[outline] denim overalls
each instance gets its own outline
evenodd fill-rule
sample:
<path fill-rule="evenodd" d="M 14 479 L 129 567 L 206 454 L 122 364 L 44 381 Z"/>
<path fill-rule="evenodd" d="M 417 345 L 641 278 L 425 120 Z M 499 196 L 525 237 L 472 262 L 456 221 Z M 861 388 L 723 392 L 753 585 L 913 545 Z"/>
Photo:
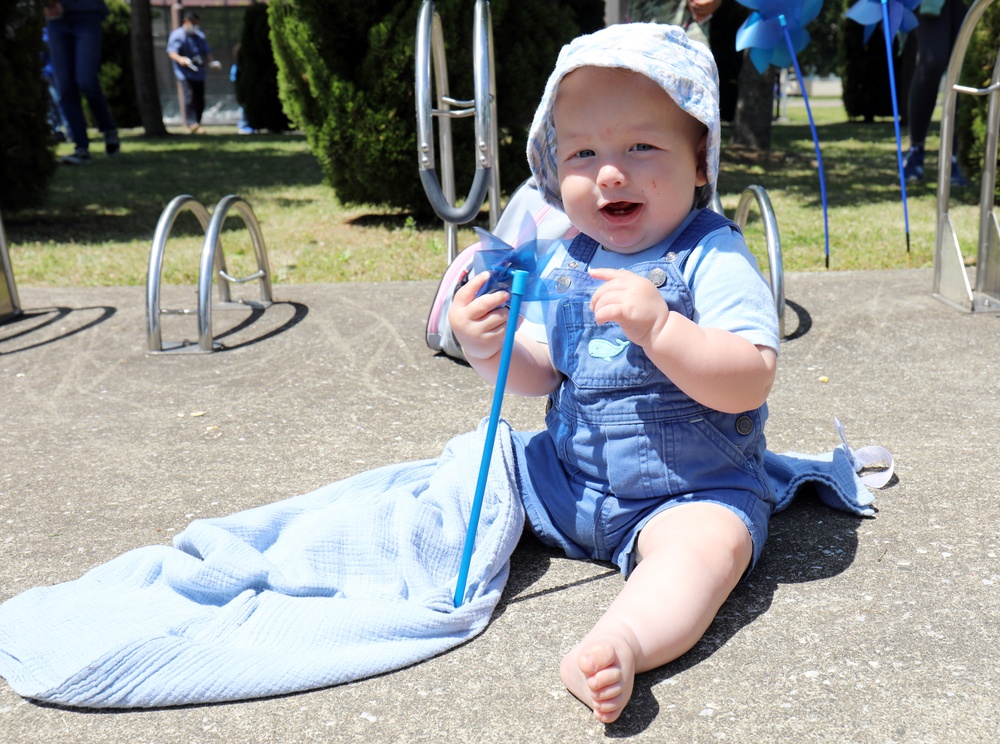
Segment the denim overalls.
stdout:
<path fill-rule="evenodd" d="M 660 510 L 692 501 L 714 501 L 732 510 L 744 521 L 754 540 L 754 562 L 765 542 L 774 494 L 763 468 L 765 407 L 735 415 L 717 412 L 692 400 L 655 367 L 640 347 L 629 342 L 618 323 L 597 324 L 588 302 L 598 283 L 586 271 L 599 244 L 582 233 L 572 242 L 564 265 L 549 275 L 565 296 L 551 301 L 547 322 L 551 357 L 565 379 L 550 397 L 545 431 L 516 437 L 521 462 L 522 496 L 530 525 L 542 541 L 564 549 L 570 557 L 614 561 L 627 576 L 634 566 L 633 545 L 641 527 Z M 694 318 L 693 298 L 680 272 L 685 260 L 704 235 L 731 222 L 709 210 L 703 210 L 672 243 L 663 259 L 635 264 L 629 270 L 648 277 L 658 288 L 670 310 Z"/>

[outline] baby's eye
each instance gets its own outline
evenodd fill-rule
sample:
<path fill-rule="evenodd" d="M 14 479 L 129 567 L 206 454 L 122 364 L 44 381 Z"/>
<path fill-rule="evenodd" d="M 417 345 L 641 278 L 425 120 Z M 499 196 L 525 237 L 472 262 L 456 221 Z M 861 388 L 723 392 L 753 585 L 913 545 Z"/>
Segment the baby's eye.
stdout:
<path fill-rule="evenodd" d="M 583 149 L 576 152 L 575 157 L 580 158 L 591 158 L 596 156 L 595 150 L 587 149 Z"/>
<path fill-rule="evenodd" d="M 645 143 L 638 143 L 631 148 L 636 151 L 649 151 L 655 149 L 652 145 Z"/>

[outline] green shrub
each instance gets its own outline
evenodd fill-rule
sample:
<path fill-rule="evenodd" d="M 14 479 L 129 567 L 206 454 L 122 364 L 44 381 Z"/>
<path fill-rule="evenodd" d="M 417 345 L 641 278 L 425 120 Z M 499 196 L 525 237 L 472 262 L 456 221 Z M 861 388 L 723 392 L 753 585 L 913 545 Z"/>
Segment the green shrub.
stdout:
<path fill-rule="evenodd" d="M 961 84 L 984 89 L 990 84 L 1000 43 L 1000 4 L 994 4 L 987 8 L 974 29 L 966 54 L 961 76 Z M 987 119 L 989 96 L 958 95 L 960 116 L 958 120 L 959 142 L 959 158 L 967 173 L 973 175 L 982 173 L 985 163 Z M 1000 182 L 994 189 L 994 202 L 1000 200 Z"/>
<path fill-rule="evenodd" d="M 40 71 L 42 46 L 42 17 L 41 4 L 35 0 L 0 3 L 0 30 L 4 52 L 0 57 L 0 88 L 3 92 L 3 102 L 0 106 L 0 209 L 5 213 L 24 208 L 41 206 L 45 200 L 49 184 L 56 168 L 54 141 L 47 117 L 49 99 L 47 86 L 43 81 Z"/>
<path fill-rule="evenodd" d="M 254 129 L 265 129 L 275 132 L 286 131 L 289 127 L 288 119 L 284 113 L 278 95 L 277 70 L 269 36 L 268 7 L 264 4 L 255 4 L 248 7 L 244 15 L 242 35 L 236 62 L 238 66 L 235 88 L 237 100 L 243 108 L 247 124 Z"/>
<path fill-rule="evenodd" d="M 271 40 L 278 66 L 279 89 L 284 108 L 292 122 L 306 132 L 312 150 L 322 166 L 326 178 L 344 203 L 383 203 L 427 214 L 430 208 L 417 174 L 414 87 L 414 47 L 420 0 L 371 0 L 365 3 L 330 3 L 323 0 L 273 0 L 270 4 Z M 584 31 L 592 31 L 604 24 L 602 0 L 568 0 L 524 3 L 516 0 L 493 0 L 492 7 L 500 146 L 498 161 L 504 191 L 511 192 L 528 174 L 524 153 L 529 126 L 548 75 L 562 44 Z M 440 0 L 436 5 L 441 17 L 448 58 L 450 91 L 454 98 L 471 98 L 473 3 L 466 0 Z M 465 193 L 474 170 L 472 120 L 459 120 L 453 125 L 457 191 Z"/>

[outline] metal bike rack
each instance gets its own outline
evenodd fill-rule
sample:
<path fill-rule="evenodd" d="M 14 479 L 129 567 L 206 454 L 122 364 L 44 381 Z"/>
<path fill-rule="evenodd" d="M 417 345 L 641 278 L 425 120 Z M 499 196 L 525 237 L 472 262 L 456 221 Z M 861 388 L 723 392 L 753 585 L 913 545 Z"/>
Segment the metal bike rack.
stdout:
<path fill-rule="evenodd" d="M 755 202 L 760 210 L 764 228 L 768 259 L 770 284 L 774 301 L 775 310 L 779 321 L 779 337 L 785 338 L 785 299 L 782 256 L 779 233 L 773 208 L 765 189 L 758 185 L 750 185 L 743 191 L 735 213 L 734 221 L 742 231 L 745 228 L 751 204 Z"/>
<path fill-rule="evenodd" d="M 470 100 L 458 100 L 450 97 L 442 25 L 433 0 L 424 0 L 420 9 L 416 40 L 415 88 L 419 176 L 435 213 L 445 222 L 448 264 L 458 255 L 457 226 L 474 220 L 488 194 L 489 204 L 489 229 L 494 230 L 500 210 L 499 170 L 496 161 L 498 141 L 491 13 L 488 0 L 476 0 L 474 11 L 473 46 L 474 98 Z M 463 207 L 456 206 L 451 119 L 475 116 L 476 169 L 473 181 Z M 438 135 L 441 169 L 440 182 L 436 172 L 433 127 L 433 117 L 439 117 Z M 438 107 L 433 109 L 431 90 L 432 66 Z"/>
<path fill-rule="evenodd" d="M 969 42 L 976 24 L 993 0 L 976 0 L 967 13 L 953 48 L 945 80 L 945 93 L 941 127 L 941 143 L 939 159 L 937 196 L 937 224 L 934 261 L 933 293 L 935 297 L 960 310 L 968 312 L 1000 312 L 1000 225 L 993 205 L 1000 124 L 1000 50 L 988 87 L 972 88 L 957 84 Z M 989 97 L 985 155 L 980 198 L 980 218 L 977 263 L 974 283 L 970 282 L 948 206 L 950 194 L 951 164 L 957 93 Z"/>
<path fill-rule="evenodd" d="M 1 215 L 0 217 L 0 322 L 16 316 L 21 313 L 19 298 L 9 257 L 6 234 Z"/>
<path fill-rule="evenodd" d="M 229 195 L 220 200 L 210 218 L 206 208 L 191 195 L 180 195 L 170 202 L 160 216 L 151 245 L 147 275 L 146 309 L 147 323 L 147 352 L 152 353 L 178 352 L 197 353 L 211 352 L 216 349 L 212 327 L 212 288 L 214 277 L 218 275 L 219 308 L 250 307 L 266 308 L 273 303 L 270 273 L 264 240 L 257 220 L 249 204 L 238 195 Z M 198 285 L 198 307 L 194 309 L 165 309 L 160 307 L 160 290 L 164 249 L 171 230 L 178 216 L 186 209 L 195 214 L 206 234 L 201 254 Z M 241 279 L 228 274 L 220 237 L 223 224 L 230 210 L 234 210 L 240 215 L 251 237 L 258 266 L 258 271 Z M 164 314 L 198 314 L 198 343 L 178 342 L 163 344 L 160 320 Z M 260 301 L 231 301 L 230 284 L 246 283 L 254 280 L 260 281 Z"/>

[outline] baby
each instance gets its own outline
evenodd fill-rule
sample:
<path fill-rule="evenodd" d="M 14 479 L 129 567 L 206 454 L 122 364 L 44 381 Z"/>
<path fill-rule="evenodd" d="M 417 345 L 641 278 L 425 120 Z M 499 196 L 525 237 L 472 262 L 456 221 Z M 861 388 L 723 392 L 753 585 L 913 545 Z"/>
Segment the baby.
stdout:
<path fill-rule="evenodd" d="M 515 449 L 525 474 L 521 496 L 532 531 L 573 558 L 613 561 L 628 578 L 621 593 L 561 663 L 562 682 L 605 724 L 616 720 L 631 697 L 635 674 L 661 666 L 685 653 L 700 639 L 737 583 L 752 569 L 764 545 L 775 496 L 763 470 L 765 402 L 774 379 L 779 338 L 771 294 L 736 226 L 709 209 L 717 181 L 720 137 L 717 72 L 708 48 L 689 41 L 681 28 L 651 24 L 617 25 L 575 40 L 561 51 L 531 128 L 527 159 L 545 201 L 563 210 L 581 233 L 552 263 L 548 276 L 563 292 L 548 308 L 544 339 L 523 326 L 517 333 L 506 389 L 516 394 L 549 397 L 545 431 L 515 434 Z M 495 381 L 507 318 L 507 292 L 476 295 L 489 276 L 484 271 L 456 293 L 448 318 L 470 364 L 486 379 Z"/>

